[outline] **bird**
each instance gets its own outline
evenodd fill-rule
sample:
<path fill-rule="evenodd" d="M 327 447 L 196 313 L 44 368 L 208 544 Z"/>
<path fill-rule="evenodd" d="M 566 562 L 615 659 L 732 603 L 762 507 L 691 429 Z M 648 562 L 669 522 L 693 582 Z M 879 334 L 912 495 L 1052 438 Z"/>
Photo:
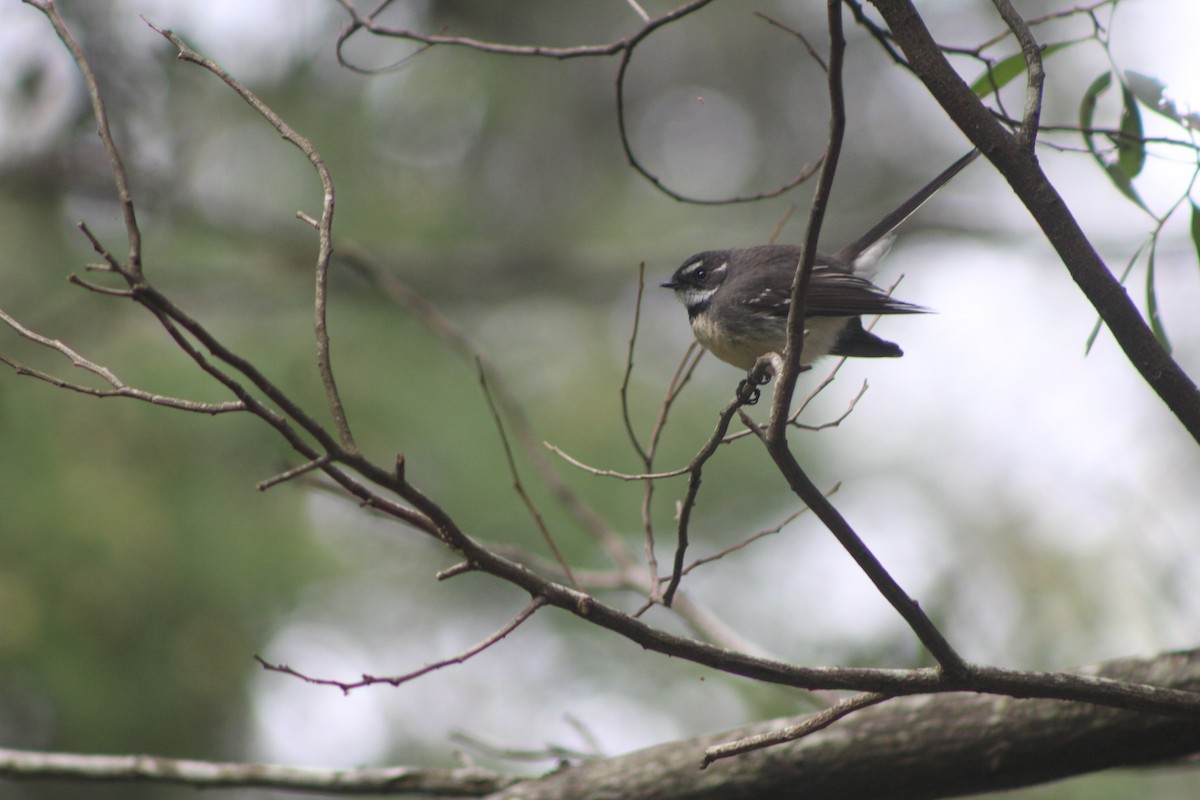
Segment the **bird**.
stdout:
<path fill-rule="evenodd" d="M 786 343 L 793 281 L 802 256 L 802 247 L 785 244 L 769 244 L 743 248 L 700 252 L 684 261 L 661 286 L 672 290 L 686 308 L 696 341 L 721 360 L 750 373 L 760 357 L 773 354 L 774 371 L 778 370 Z M 826 355 L 866 358 L 901 357 L 901 347 L 864 329 L 862 315 L 926 313 L 927 308 L 893 298 L 870 280 L 895 239 L 895 229 L 958 173 L 978 157 L 979 150 L 970 151 L 902 203 L 857 240 L 831 256 L 816 254 L 804 305 L 804 336 L 800 360 L 801 369 L 809 369 L 814 361 Z"/>

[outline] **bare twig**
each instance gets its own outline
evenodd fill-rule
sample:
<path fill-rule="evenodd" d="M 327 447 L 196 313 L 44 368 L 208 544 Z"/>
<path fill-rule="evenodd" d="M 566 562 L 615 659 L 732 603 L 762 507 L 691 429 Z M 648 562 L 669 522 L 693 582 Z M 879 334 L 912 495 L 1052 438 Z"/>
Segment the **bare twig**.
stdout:
<path fill-rule="evenodd" d="M 319 177 L 323 191 L 322 213 L 318 227 L 318 254 L 315 266 L 314 321 L 318 371 L 325 391 L 326 398 L 341 445 L 352 452 L 356 447 L 332 369 L 327 318 L 328 269 L 332 251 L 332 231 L 335 195 L 333 181 L 324 159 L 309 140 L 296 131 L 247 87 L 228 73 L 214 61 L 194 51 L 170 30 L 158 28 L 147 20 L 147 25 L 164 37 L 178 50 L 178 58 L 197 65 L 210 72 L 231 88 L 248 104 L 271 124 L 282 137 L 301 151 L 313 166 Z"/>
<path fill-rule="evenodd" d="M 790 424 L 801 429 L 816 432 L 837 427 L 851 415 L 858 403 L 868 390 L 868 382 L 864 380 L 860 389 L 851 399 L 841 414 L 833 419 L 816 425 L 809 425 L 798 422 L 797 418 L 803 409 L 799 409 L 789 420 Z"/>
<path fill-rule="evenodd" d="M 762 530 L 739 542 L 709 556 L 696 559 L 689 564 L 682 570 L 682 574 L 686 575 L 700 566 L 717 561 L 748 546 L 754 542 L 766 537 L 777 534 L 787 525 L 809 510 L 806 506 L 794 512 L 772 527 Z M 842 484 L 838 483 L 826 493 L 827 498 L 837 492 Z"/>
<path fill-rule="evenodd" d="M 171 784 L 203 788 L 253 788 L 350 795 L 393 795 L 412 794 L 424 797 L 482 797 L 516 783 L 517 778 L 478 768 L 441 769 L 402 767 L 368 768 L 330 768 L 189 760 L 147 755 L 85 755 L 0 749 L 0 774 L 7 778 L 78 780 L 84 781 Z"/>
<path fill-rule="evenodd" d="M 195 413 L 216 414 L 247 410 L 245 404 L 236 400 L 217 403 L 202 402 L 156 394 L 128 386 L 109 369 L 87 359 L 61 341 L 43 336 L 25 327 L 1 308 L 0 319 L 22 337 L 58 352 L 68 358 L 74 366 L 98 376 L 112 386 L 111 390 L 98 389 L 64 380 L 22 364 L 0 352 L 0 361 L 10 366 L 17 374 L 35 378 L 56 387 L 99 398 L 114 397 L 126 397 L 157 405 Z"/>
<path fill-rule="evenodd" d="M 300 679 L 308 683 L 335 687 L 348 694 L 352 690 L 370 685 L 381 684 L 399 686 L 434 671 L 439 670 L 451 665 L 461 664 L 501 641 L 527 620 L 540 608 L 546 604 L 546 600 L 540 597 L 536 597 L 516 615 L 504 625 L 486 638 L 456 655 L 433 662 L 403 675 L 389 677 L 364 675 L 358 681 L 348 682 L 313 677 L 306 675 L 283 664 L 271 664 L 256 654 L 254 658 L 265 670 L 286 674 Z"/>
<path fill-rule="evenodd" d="M 845 42 L 842 29 L 841 0 L 826 0 L 830 39 L 828 87 L 831 106 L 830 132 L 826 160 L 819 181 L 801 258 L 792 290 L 788 337 L 783 366 L 778 375 L 765 441 L 769 453 L 791 488 L 814 512 L 834 535 L 880 592 L 894 607 L 949 676 L 961 680 L 969 668 L 921 608 L 895 581 L 844 518 L 820 492 L 803 471 L 787 444 L 786 438 L 791 400 L 799 370 L 800 353 L 803 345 L 804 299 L 816 253 L 816 243 L 833 182 L 845 126 L 845 111 L 842 81 L 842 67 Z"/>
<path fill-rule="evenodd" d="M 854 712 L 890 699 L 889 695 L 878 693 L 861 693 L 842 700 L 822 711 L 805 718 L 802 722 L 782 729 L 741 739 L 707 748 L 700 768 L 705 768 L 715 761 L 795 740 L 825 728 L 837 721 Z"/>
<path fill-rule="evenodd" d="M 829 136 L 805 235 L 802 250 L 792 287 L 788 324 L 787 344 L 783 356 L 782 370 L 778 371 L 767 432 L 768 441 L 782 442 L 786 435 L 786 421 L 799 372 L 804 333 L 805 303 L 825 212 L 832 191 L 845 129 L 845 107 L 842 83 L 842 71 L 845 43 L 842 27 L 840 0 L 826 0 L 830 43 L 827 78 L 830 107 Z"/>
<path fill-rule="evenodd" d="M 717 426 L 689 465 L 689 480 L 684 499 L 680 502 L 677 526 L 677 542 L 671 576 L 668 586 L 662 597 L 663 605 L 669 606 L 682 578 L 684 560 L 689 543 L 689 528 L 691 516 L 698 496 L 704 466 L 723 442 L 727 431 L 733 417 L 747 401 L 748 396 L 739 391 L 738 395 L 725 406 L 719 414 Z M 755 379 L 761 379 L 766 366 L 761 362 L 753 371 Z"/>
<path fill-rule="evenodd" d="M 649 22 L 650 18 L 647 13 L 636 0 L 626 0 L 626 1 L 643 22 Z"/>
<path fill-rule="evenodd" d="M 499 410 L 495 402 L 488 384 L 486 373 L 482 361 L 477 360 L 476 364 L 479 382 L 495 425 L 499 434 L 506 460 L 513 483 L 513 489 L 521 499 L 554 557 L 574 587 L 583 592 L 582 587 L 574 576 L 568 563 L 551 534 L 539 509 L 524 488 Z"/>
<path fill-rule="evenodd" d="M 817 50 L 803 33 L 790 27 L 761 11 L 755 11 L 754 14 L 771 25 L 790 34 L 799 40 L 805 48 L 809 56 L 818 64 L 822 71 L 828 73 L 828 66 Z"/>
<path fill-rule="evenodd" d="M 128 277 L 135 281 L 142 278 L 142 239 L 127 175 L 120 154 L 113 137 L 106 107 L 96 78 L 78 42 L 70 32 L 52 0 L 22 0 L 46 15 L 59 37 L 70 52 L 85 82 L 98 128 L 98 133 L 109 159 L 125 226 L 129 250 Z M 111 264 L 117 268 L 115 260 Z"/>
<path fill-rule="evenodd" d="M 600 477 L 611 477 L 626 481 L 647 481 L 647 482 L 681 476 L 688 473 L 691 465 L 665 472 L 657 473 L 625 473 L 618 471 L 599 468 L 589 465 L 570 455 L 555 445 L 545 442 L 545 447 L 571 465 Z"/>
<path fill-rule="evenodd" d="M 338 246 L 339 256 L 398 305 L 411 313 L 460 357 L 483 365 L 489 375 L 488 384 L 495 399 L 511 424 L 518 443 L 543 484 L 589 535 L 595 539 L 619 568 L 625 570 L 633 565 L 634 558 L 623 540 L 605 519 L 592 508 L 561 476 L 544 454 L 543 447 L 519 401 L 479 346 L 448 317 L 394 274 L 384 269 L 353 243 L 345 243 Z"/>
<path fill-rule="evenodd" d="M 372 71 L 354 65 L 344 57 L 344 46 L 355 33 L 364 29 L 374 35 L 411 41 L 428 47 L 438 45 L 463 47 L 499 55 L 559 59 L 604 57 L 621 54 L 616 83 L 616 111 L 621 143 L 630 165 L 657 189 L 673 199 L 693 204 L 710 205 L 751 202 L 781 195 L 808 179 L 815 172 L 818 165 L 808 165 L 792 180 L 773 190 L 746 196 L 710 199 L 689 197 L 669 188 L 636 157 L 630 144 L 625 116 L 625 78 L 634 51 L 639 44 L 660 28 L 688 16 L 709 4 L 713 0 L 693 0 L 654 18 L 641 11 L 642 27 L 627 36 L 606 44 L 563 47 L 506 44 L 459 36 L 423 34 L 410 29 L 378 25 L 374 20 L 387 3 L 366 14 L 359 11 L 350 0 L 337 0 L 350 16 L 351 21 L 338 37 L 336 49 L 339 62 L 348 68 L 362 72 Z"/>
<path fill-rule="evenodd" d="M 322 467 L 330 461 L 329 454 L 325 454 L 294 467 L 256 484 L 257 489 L 264 491 L 284 482 L 288 481 Z"/>
<path fill-rule="evenodd" d="M 635 301 L 633 322 L 627 349 L 625 369 L 619 391 L 622 416 L 628 438 L 643 463 L 648 463 L 648 455 L 640 443 L 634 430 L 629 408 L 628 389 L 634 366 L 634 353 L 640 322 L 641 309 L 644 292 L 645 262 L 639 263 L 637 291 Z"/>
<path fill-rule="evenodd" d="M 1047 13 L 1043 15 L 1023 20 L 1025 26 L 1032 28 L 1050 21 L 1081 15 L 1093 16 L 1096 11 L 1106 6 L 1115 6 L 1119 0 L 1099 0 L 1090 4 L 1082 5 Z M 1016 33 L 1010 25 L 1009 28 L 986 40 L 976 47 L 970 49 L 974 53 L 981 53 Z"/>
<path fill-rule="evenodd" d="M 357 31 L 364 30 L 382 37 L 403 39 L 426 45 L 444 45 L 462 47 L 489 53 L 509 56 L 564 59 L 611 56 L 631 48 L 659 28 L 683 18 L 711 3 L 714 0 L 692 0 L 657 17 L 645 20 L 641 28 L 626 37 L 604 44 L 567 47 L 553 47 L 537 45 L 516 45 L 485 41 L 468 37 L 422 34 L 411 29 L 383 26 L 374 22 L 375 18 L 389 3 L 385 3 L 367 14 L 361 14 L 350 0 L 336 0 L 350 14 L 351 22 L 338 37 L 337 48 L 339 62 L 351 69 L 358 69 L 345 60 L 342 53 L 345 44 Z"/>
<path fill-rule="evenodd" d="M 648 473 L 652 470 L 659 443 L 671 410 L 680 393 L 689 382 L 704 352 L 694 340 L 686 350 L 667 387 L 656 419 L 652 427 L 645 450 L 644 466 Z M 644 482 L 640 513 L 642 521 L 647 562 L 647 575 L 651 583 L 650 597 L 655 598 L 659 596 L 658 576 L 659 572 L 655 544 L 652 504 L 655 488 L 653 479 L 646 478 Z"/>
<path fill-rule="evenodd" d="M 821 166 L 821 158 L 811 164 L 806 164 L 794 178 L 774 189 L 753 194 L 719 198 L 701 198 L 685 195 L 670 188 L 637 157 L 633 150 L 629 135 L 625 107 L 625 81 L 636 45 L 640 38 L 623 50 L 616 80 L 616 114 L 620 141 L 628 164 L 659 191 L 676 201 L 698 205 L 725 205 L 755 202 L 780 196 L 808 180 Z"/>
<path fill-rule="evenodd" d="M 1037 222 L 1072 277 L 1102 319 L 1129 360 L 1150 388 L 1159 396 L 1195 441 L 1200 442 L 1200 388 L 1168 353 L 1136 306 L 1092 246 L 1057 190 L 1052 185 L 1032 152 L 999 124 L 942 55 L 911 0 L 872 0 L 906 53 L 914 71 L 951 119 L 999 170 Z"/>

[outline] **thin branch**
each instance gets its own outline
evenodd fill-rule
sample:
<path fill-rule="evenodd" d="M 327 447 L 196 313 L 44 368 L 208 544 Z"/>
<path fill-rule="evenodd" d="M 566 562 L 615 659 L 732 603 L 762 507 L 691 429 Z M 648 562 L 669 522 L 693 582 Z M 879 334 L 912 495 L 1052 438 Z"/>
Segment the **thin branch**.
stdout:
<path fill-rule="evenodd" d="M 476 736 L 456 731 L 449 736 L 450 741 L 472 749 L 492 759 L 516 762 L 531 762 L 556 761 L 560 766 L 566 763 L 576 763 L 595 760 L 600 757 L 595 753 L 590 753 L 559 745 L 552 744 L 540 749 L 522 749 L 503 746 L 487 742 Z"/>
<path fill-rule="evenodd" d="M 796 740 L 823 729 L 854 712 L 890 699 L 889 695 L 877 693 L 862 693 L 843 699 L 826 709 L 807 717 L 800 723 L 777 730 L 759 734 L 707 748 L 700 768 L 706 768 L 715 761 Z"/>
<path fill-rule="evenodd" d="M 638 270 L 638 280 L 633 319 L 627 350 L 625 368 L 619 392 L 622 416 L 628 438 L 643 463 L 647 463 L 649 459 L 646 450 L 642 447 L 634 430 L 629 407 L 628 390 L 634 365 L 634 355 L 636 342 L 640 324 L 640 319 L 645 283 L 645 262 L 640 262 Z"/>
<path fill-rule="evenodd" d="M 805 48 L 809 56 L 816 62 L 823 72 L 828 73 L 828 66 L 817 50 L 803 33 L 786 25 L 761 11 L 755 11 L 754 14 L 771 25 L 790 34 L 799 40 Z"/>
<path fill-rule="evenodd" d="M 332 177 L 324 159 L 309 140 L 293 129 L 273 110 L 264 103 L 247 87 L 228 73 L 214 61 L 194 51 L 170 30 L 161 29 L 146 20 L 147 25 L 168 40 L 178 51 L 178 59 L 197 65 L 210 72 L 232 89 L 248 104 L 272 125 L 281 136 L 304 154 L 316 171 L 323 189 L 322 213 L 318 227 L 318 254 L 315 267 L 314 310 L 314 328 L 318 370 L 341 446 L 353 452 L 356 447 L 332 369 L 327 319 L 328 271 L 332 250 L 332 231 L 335 195 Z"/>
<path fill-rule="evenodd" d="M 256 654 L 254 658 L 265 670 L 290 675 L 312 684 L 336 687 L 346 694 L 355 689 L 378 684 L 385 684 L 396 687 L 420 677 L 448 666 L 460 664 L 479 654 L 501 641 L 532 616 L 535 612 L 546 604 L 545 598 L 535 597 L 516 615 L 504 625 L 486 638 L 456 655 L 433 662 L 403 675 L 389 677 L 364 675 L 358 681 L 348 682 L 311 677 L 283 664 L 271 664 Z"/>
<path fill-rule="evenodd" d="M 726 405 L 719 414 L 718 422 L 713 432 L 689 465 L 689 481 L 685 496 L 679 506 L 677 529 L 677 541 L 671 577 L 667 588 L 662 597 L 662 604 L 669 607 L 683 576 L 684 560 L 689 543 L 689 529 L 691 516 L 697 500 L 704 466 L 723 442 L 729 426 L 734 416 L 749 400 L 749 395 L 739 390 L 738 395 Z M 760 364 L 752 371 L 759 378 L 765 369 L 765 365 Z"/>
<path fill-rule="evenodd" d="M 737 543 L 711 555 L 696 559 L 689 564 L 682 570 L 682 574 L 686 575 L 700 566 L 720 560 L 733 553 L 741 550 L 760 539 L 777 534 L 787 525 L 809 510 L 807 506 L 790 514 L 774 526 L 760 531 Z M 826 493 L 827 498 L 837 492 L 842 484 L 838 483 Z"/>
<path fill-rule="evenodd" d="M 514 491 L 518 494 L 554 557 L 574 587 L 579 590 L 583 590 L 551 534 L 539 509 L 524 488 L 499 410 L 491 393 L 482 361 L 477 360 L 476 364 L 479 382 L 500 438 L 509 471 L 512 478 Z"/>
<path fill-rule="evenodd" d="M 765 441 L 769 453 L 790 487 L 834 535 L 880 592 L 903 618 L 949 677 L 955 680 L 963 679 L 969 668 L 925 613 L 886 570 L 845 519 L 804 473 L 787 444 L 788 415 L 798 373 L 803 340 L 804 316 L 804 299 L 816 253 L 816 243 L 833 182 L 845 126 L 845 109 L 842 82 L 842 67 L 845 42 L 842 29 L 841 0 L 827 0 L 830 47 L 828 88 L 831 106 L 830 130 L 826 161 L 819 181 L 801 258 L 793 285 L 784 363 L 778 375 Z"/>
<path fill-rule="evenodd" d="M 653 467 L 659 443 L 671 411 L 683 388 L 689 383 L 696 368 L 705 351 L 694 340 L 688 346 L 668 384 L 655 421 L 652 427 L 645 450 L 644 467 L 649 475 Z M 658 577 L 659 571 L 656 552 L 652 506 L 655 489 L 654 479 L 647 477 L 644 482 L 640 511 L 642 522 L 647 563 L 647 573 L 651 587 L 650 598 L 658 597 L 659 590 Z"/>
<path fill-rule="evenodd" d="M 633 151 L 626 118 L 625 83 L 628 70 L 638 39 L 625 48 L 621 58 L 616 81 L 616 115 L 620 142 L 627 161 L 632 168 L 641 175 L 656 189 L 665 195 L 679 202 L 697 205 L 711 206 L 750 203 L 781 196 L 808 180 L 821 167 L 822 159 L 810 164 L 806 164 L 795 177 L 774 189 L 749 195 L 740 195 L 722 198 L 701 198 L 685 195 L 670 188 L 639 159 Z"/>
<path fill-rule="evenodd" d="M 783 356 L 782 370 L 777 372 L 771 412 L 767 427 L 768 442 L 783 443 L 786 436 L 786 420 L 799 374 L 804 335 L 805 303 L 825 212 L 831 195 L 845 131 L 846 120 L 842 73 L 845 45 L 841 14 L 841 0 L 827 0 L 827 14 L 829 34 L 829 54 L 827 74 L 827 87 L 830 103 L 829 136 L 799 260 L 792 286 L 786 346 Z"/>
<path fill-rule="evenodd" d="M 1115 6 L 1119 0 L 1099 0 L 1092 3 L 1052 12 L 1037 17 L 1033 17 L 1023 21 L 1024 25 L 1030 28 L 1038 26 L 1047 22 L 1080 15 L 1093 16 L 1096 11 L 1105 6 Z M 1009 28 L 986 40 L 973 49 L 973 53 L 980 53 L 1016 33 L 1010 25 Z"/>
<path fill-rule="evenodd" d="M 1023 120 L 1020 131 L 1020 137 L 1026 148 L 1032 153 L 1035 149 L 1042 106 L 1043 87 L 1045 76 L 1040 47 L 1029 26 L 1008 0 L 991 0 L 998 12 L 1015 36 L 1020 44 L 1027 68 L 1027 84 Z"/>
<path fill-rule="evenodd" d="M 678 20 L 708 5 L 714 0 L 693 0 L 657 17 L 647 20 L 643 26 L 629 36 L 604 44 L 567 47 L 556 47 L 537 45 L 517 45 L 492 42 L 466 37 L 422 34 L 407 28 L 394 28 L 376 24 L 374 19 L 387 3 L 365 15 L 358 11 L 350 0 L 336 0 L 351 16 L 351 22 L 341 33 L 337 42 L 338 62 L 352 69 L 357 69 L 343 58 L 342 51 L 346 42 L 359 30 L 365 30 L 377 36 L 403 39 L 426 45 L 444 45 L 462 47 L 489 53 L 511 56 L 565 59 L 610 56 L 628 49 L 662 26 Z"/>
<path fill-rule="evenodd" d="M 339 257 L 346 259 L 350 267 L 362 275 L 398 305 L 411 313 L 449 347 L 458 356 L 475 363 L 482 363 L 490 376 L 489 384 L 493 394 L 512 426 L 518 442 L 537 473 L 539 479 L 555 498 L 576 520 L 584 531 L 595 539 L 622 571 L 632 566 L 635 560 L 624 541 L 601 515 L 585 501 L 573 487 L 565 481 L 544 453 L 543 446 L 519 401 L 483 352 L 451 319 L 442 313 L 430 302 L 390 272 L 385 270 L 357 246 L 347 242 L 338 246 Z"/>
<path fill-rule="evenodd" d="M 1108 327 L 1124 353 L 1151 389 L 1159 396 L 1196 442 L 1200 442 L 1200 389 L 1160 343 L 1145 319 L 1090 243 L 1057 190 L 1051 184 L 1032 152 L 1002 127 L 943 56 L 911 0 L 872 0 L 896 37 L 921 81 L 955 124 L 996 167 L 1037 222 L 1072 277 Z"/>
<path fill-rule="evenodd" d="M 625 0 L 628 4 L 640 18 L 644 22 L 649 22 L 650 18 L 646 11 L 642 8 L 636 0 Z"/>
<path fill-rule="evenodd" d="M 329 454 L 324 454 L 262 481 L 255 485 L 259 491 L 265 491 L 277 485 L 321 468 L 331 460 Z"/>
<path fill-rule="evenodd" d="M 99 398 L 116 397 L 125 397 L 179 410 L 213 415 L 247 410 L 246 405 L 239 400 L 216 403 L 196 401 L 156 394 L 128 386 L 109 369 L 87 359 L 61 341 L 43 336 L 25 327 L 0 308 L 0 319 L 22 337 L 58 352 L 68 358 L 74 366 L 96 375 L 111 385 L 113 389 L 103 390 L 67 381 L 24 365 L 0 352 L 0 361 L 11 367 L 17 375 L 32 377 L 56 387 Z"/>
<path fill-rule="evenodd" d="M 595 476 L 616 478 L 625 481 L 652 481 L 676 477 L 687 474 L 692 469 L 690 465 L 670 471 L 658 473 L 628 473 L 591 466 L 570 455 L 556 445 L 545 442 L 545 447 L 568 463 Z"/>
<path fill-rule="evenodd" d="M 458 798 L 486 796 L 518 782 L 513 777 L 477 768 L 441 769 L 403 767 L 335 769 L 305 766 L 199 761 L 144 755 L 85 755 L 0 749 L 0 774 L 9 779 L 43 779 L 168 784 L 205 788 L 258 788 L 304 792 L 355 795 L 411 795 Z"/>
<path fill-rule="evenodd" d="M 78 42 L 68 29 L 53 0 L 21 0 L 45 14 L 72 56 L 85 82 L 98 128 L 98 133 L 110 163 L 124 222 L 129 248 L 128 276 L 135 281 L 142 279 L 142 238 L 136 216 L 132 194 L 124 165 L 112 134 L 105 103 L 102 98 L 97 80 Z"/>
<path fill-rule="evenodd" d="M 802 424 L 796 419 L 803 409 L 799 409 L 789 420 L 790 424 L 797 428 L 812 432 L 816 432 L 837 427 L 851 415 L 859 402 L 868 390 L 868 382 L 864 379 L 859 391 L 852 397 L 847 406 L 840 415 L 831 420 L 815 425 Z"/>

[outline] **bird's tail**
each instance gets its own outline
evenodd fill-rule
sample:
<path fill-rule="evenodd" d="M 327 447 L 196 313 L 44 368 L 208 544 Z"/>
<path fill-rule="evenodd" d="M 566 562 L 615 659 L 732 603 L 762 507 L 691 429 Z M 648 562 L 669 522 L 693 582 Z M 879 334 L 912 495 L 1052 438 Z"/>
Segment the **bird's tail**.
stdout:
<path fill-rule="evenodd" d="M 891 243 L 889 234 L 909 217 L 950 180 L 980 155 L 978 149 L 973 149 L 951 165 L 926 185 L 911 196 L 858 239 L 837 253 L 831 260 L 837 263 L 852 265 L 857 273 L 861 267 L 864 272 L 870 271 L 886 253 Z"/>

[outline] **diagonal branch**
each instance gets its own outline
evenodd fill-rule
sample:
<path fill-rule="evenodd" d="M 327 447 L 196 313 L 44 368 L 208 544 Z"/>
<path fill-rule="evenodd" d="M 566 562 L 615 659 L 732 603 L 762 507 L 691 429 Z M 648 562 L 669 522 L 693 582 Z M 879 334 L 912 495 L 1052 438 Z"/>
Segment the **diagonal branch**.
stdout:
<path fill-rule="evenodd" d="M 1090 243 L 1064 201 L 1040 167 L 1035 154 L 1003 128 L 947 61 L 910 0 L 872 0 L 903 50 L 917 76 L 950 117 L 1006 179 L 1057 252 L 1068 272 L 1108 327 L 1129 361 L 1195 440 L 1200 444 L 1200 389 L 1161 344 L 1128 295 Z"/>
<path fill-rule="evenodd" d="M 788 323 L 788 339 L 773 398 L 771 413 L 764 439 L 769 453 L 792 490 L 830 530 L 884 597 L 894 607 L 949 676 L 960 680 L 969 668 L 920 607 L 891 576 L 845 519 L 804 473 L 788 446 L 786 436 L 790 406 L 799 370 L 804 331 L 804 305 L 825 208 L 831 193 L 845 126 L 845 107 L 842 83 L 842 68 L 845 45 L 841 14 L 841 0 L 827 0 L 830 47 L 828 82 L 831 110 L 829 142 L 792 291 L 792 299 Z"/>

